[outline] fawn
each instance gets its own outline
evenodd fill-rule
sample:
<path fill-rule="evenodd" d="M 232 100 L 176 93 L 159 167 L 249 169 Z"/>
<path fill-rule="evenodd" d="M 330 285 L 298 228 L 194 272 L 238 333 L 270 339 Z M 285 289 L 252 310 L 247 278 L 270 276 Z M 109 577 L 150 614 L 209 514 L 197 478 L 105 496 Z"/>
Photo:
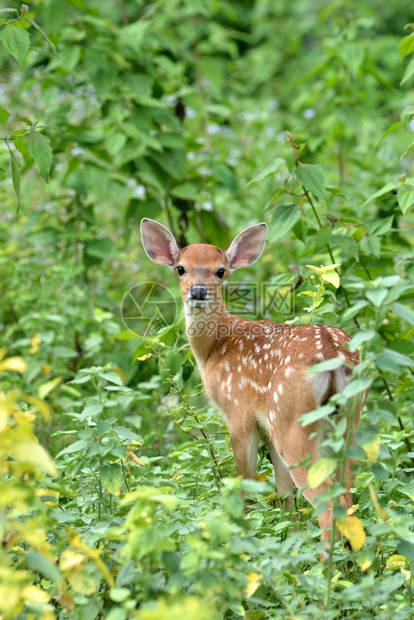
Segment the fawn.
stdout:
<path fill-rule="evenodd" d="M 165 226 L 145 217 L 141 223 L 141 234 L 144 248 L 151 261 L 169 266 L 178 276 L 185 311 L 186 333 L 201 373 L 206 392 L 224 415 L 228 426 L 238 474 L 245 478 L 255 478 L 259 439 L 267 445 L 274 469 L 279 496 L 288 494 L 286 509 L 290 509 L 293 499 L 293 482 L 299 488 L 305 487 L 302 492 L 311 504 L 316 505 L 315 500 L 332 482 L 331 478 L 313 490 L 307 487 L 307 469 L 303 465 L 288 469 L 311 455 L 311 464 L 320 458 L 317 437 L 309 438 L 319 429 L 322 422 L 316 422 L 304 428 L 298 420 L 302 415 L 326 403 L 333 394 L 341 391 L 350 380 L 352 369 L 359 361 L 358 353 L 352 353 L 343 346 L 351 337 L 341 329 L 319 325 L 289 325 L 268 320 L 252 321 L 229 314 L 224 306 L 221 289 L 222 282 L 236 269 L 252 265 L 261 256 L 267 235 L 267 225 L 262 223 L 248 227 L 237 236 L 226 251 L 210 244 L 192 244 L 180 250 L 172 233 Z M 343 358 L 344 364 L 335 370 L 316 373 L 307 373 L 308 368 L 315 364 L 339 356 Z M 320 527 L 325 530 L 321 538 L 327 542 L 333 517 L 330 507 L 318 517 Z M 341 500 L 346 507 L 352 507 L 351 484 L 351 463 L 348 458 L 345 469 L 347 493 Z M 357 425 L 365 398 L 364 394 L 357 404 L 353 431 Z"/>

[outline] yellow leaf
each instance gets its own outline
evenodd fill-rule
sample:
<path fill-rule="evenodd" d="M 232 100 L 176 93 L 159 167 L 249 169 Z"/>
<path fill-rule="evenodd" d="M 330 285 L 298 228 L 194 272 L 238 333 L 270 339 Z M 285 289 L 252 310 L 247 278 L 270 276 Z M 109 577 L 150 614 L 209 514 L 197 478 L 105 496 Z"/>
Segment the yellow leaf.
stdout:
<path fill-rule="evenodd" d="M 28 353 L 33 354 L 37 353 L 39 349 L 39 345 L 41 341 L 39 332 L 36 332 L 31 339 L 31 348 L 30 348 Z"/>
<path fill-rule="evenodd" d="M 51 371 L 52 370 L 50 365 L 46 363 L 43 363 L 41 367 L 41 375 L 43 376 L 49 374 Z"/>
<path fill-rule="evenodd" d="M 54 388 L 58 386 L 62 379 L 59 377 L 57 377 L 49 381 L 47 381 L 41 384 L 38 389 L 38 395 L 40 399 L 44 399 L 51 392 Z"/>
<path fill-rule="evenodd" d="M 266 474 L 262 473 L 257 475 L 256 474 L 255 479 L 257 481 L 266 482 L 268 478 Z"/>
<path fill-rule="evenodd" d="M 361 521 L 358 517 L 352 516 L 347 516 L 344 521 L 336 521 L 336 526 L 341 533 L 349 540 L 354 551 L 358 551 L 362 548 L 364 544 L 366 539 L 366 535 Z"/>
<path fill-rule="evenodd" d="M 304 515 L 308 514 L 311 514 L 313 512 L 313 508 L 300 508 L 296 511 L 299 512 Z"/>
<path fill-rule="evenodd" d="M 325 273 L 321 276 L 323 280 L 328 282 L 334 286 L 336 288 L 338 288 L 340 284 L 340 280 L 339 275 L 335 272 L 331 272 L 329 273 Z"/>
<path fill-rule="evenodd" d="M 320 268 L 310 265 L 306 265 L 306 267 L 313 270 L 319 275 L 320 275 L 329 271 L 331 271 L 341 266 L 341 263 L 337 263 L 326 266 L 321 265 L 321 267 Z"/>
<path fill-rule="evenodd" d="M 367 570 L 371 566 L 373 562 L 373 558 L 368 556 L 363 556 L 365 557 L 358 558 L 358 563 L 361 570 L 363 571 Z"/>
<path fill-rule="evenodd" d="M 384 521 L 387 521 L 389 517 L 388 514 L 385 509 L 381 507 L 379 503 L 376 495 L 375 490 L 372 484 L 370 484 L 369 487 L 370 496 L 374 506 L 378 513 Z"/>
<path fill-rule="evenodd" d="M 67 573 L 66 577 L 75 592 L 83 594 L 89 596 L 95 593 L 97 585 L 94 578 L 85 570 L 81 568 L 81 569 Z"/>
<path fill-rule="evenodd" d="M 246 596 L 249 597 L 253 596 L 253 595 L 259 587 L 261 585 L 262 575 L 258 573 L 254 572 L 247 576 L 248 583 L 244 591 Z"/>
<path fill-rule="evenodd" d="M 81 565 L 87 558 L 84 554 L 78 553 L 67 549 L 62 552 L 59 563 L 60 570 L 65 571 L 70 570 Z"/>
<path fill-rule="evenodd" d="M 9 357 L 0 362 L 0 372 L 8 371 L 17 372 L 21 374 L 26 370 L 27 366 L 26 362 L 22 358 L 18 357 Z"/>
<path fill-rule="evenodd" d="M 401 555 L 393 555 L 388 558 L 388 559 L 385 566 L 391 570 L 398 570 L 405 567 L 407 561 L 405 557 Z"/>
<path fill-rule="evenodd" d="M 59 596 L 59 604 L 70 612 L 73 611 L 74 607 L 74 601 L 73 597 L 70 593 L 66 592 L 62 592 Z"/>
<path fill-rule="evenodd" d="M 30 395 L 25 394 L 21 399 L 34 407 L 43 417 L 48 422 L 51 418 L 51 410 L 48 404 L 43 400 L 37 397 Z"/>
<path fill-rule="evenodd" d="M 322 458 L 312 464 L 308 471 L 308 481 L 310 489 L 316 489 L 320 485 L 336 470 L 337 464 L 334 459 Z"/>
<path fill-rule="evenodd" d="M 146 353 L 148 354 L 145 354 L 137 358 L 140 361 L 144 361 L 150 358 L 153 355 L 150 353 Z"/>
<path fill-rule="evenodd" d="M 368 462 L 372 463 L 378 459 L 380 448 L 380 435 L 377 436 L 373 441 L 363 444 L 362 447 L 367 457 Z"/>
<path fill-rule="evenodd" d="M 145 466 L 144 462 L 131 451 L 128 451 L 127 453 L 127 457 L 136 464 L 140 466 Z"/>
<path fill-rule="evenodd" d="M 50 595 L 43 590 L 33 585 L 29 585 L 23 588 L 22 595 L 23 599 L 31 602 L 38 603 L 47 603 L 50 599 Z"/>
<path fill-rule="evenodd" d="M 59 473 L 51 457 L 49 455 L 44 448 L 34 441 L 29 439 L 23 439 L 16 442 L 12 447 L 12 454 L 18 461 L 30 463 L 33 467 L 41 469 L 47 472 L 51 476 L 55 476 Z"/>

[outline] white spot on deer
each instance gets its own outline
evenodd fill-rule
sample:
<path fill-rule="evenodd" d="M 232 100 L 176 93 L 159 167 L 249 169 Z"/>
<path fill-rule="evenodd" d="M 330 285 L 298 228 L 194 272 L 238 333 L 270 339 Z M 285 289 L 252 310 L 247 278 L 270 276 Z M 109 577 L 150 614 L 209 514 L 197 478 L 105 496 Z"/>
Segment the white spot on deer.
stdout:
<path fill-rule="evenodd" d="M 273 394 L 273 398 L 275 403 L 277 403 L 279 399 L 279 396 L 277 392 L 275 391 Z"/>
<path fill-rule="evenodd" d="M 237 368 L 237 371 L 240 372 L 241 372 L 242 366 L 239 364 Z"/>
<path fill-rule="evenodd" d="M 300 340 L 303 342 L 307 341 L 309 339 L 306 337 L 304 337 Z"/>
<path fill-rule="evenodd" d="M 269 419 L 270 423 L 274 423 L 276 420 L 276 413 L 272 410 L 270 410 L 268 414 Z"/>
<path fill-rule="evenodd" d="M 287 367 L 285 370 L 285 374 L 286 378 L 287 378 L 293 374 L 294 370 L 292 367 Z"/>
<path fill-rule="evenodd" d="M 272 384 L 272 383 L 270 380 L 268 384 L 268 389 L 270 389 Z"/>
<path fill-rule="evenodd" d="M 226 371 L 226 372 L 230 372 L 230 366 L 228 361 L 226 360 L 224 363 L 224 367 Z"/>
<path fill-rule="evenodd" d="M 298 354 L 298 358 L 301 359 L 305 356 L 305 353 L 302 352 Z"/>
<path fill-rule="evenodd" d="M 226 344 L 224 344 L 221 349 L 221 354 L 223 355 L 225 354 L 227 349 Z"/>
<path fill-rule="evenodd" d="M 277 390 L 280 396 L 281 395 L 283 394 L 283 385 L 284 384 L 280 383 L 277 388 Z"/>
<path fill-rule="evenodd" d="M 320 352 L 319 352 L 315 354 L 315 356 L 318 360 L 322 360 L 324 359 L 324 355 Z"/>
<path fill-rule="evenodd" d="M 265 362 L 267 360 L 269 356 L 267 352 L 264 357 Z"/>
<path fill-rule="evenodd" d="M 286 357 L 284 361 L 285 363 L 289 363 L 291 359 L 291 356 L 290 355 Z"/>
<path fill-rule="evenodd" d="M 267 344 L 263 345 L 263 349 L 268 349 L 272 346 L 271 345 L 270 343 L 265 343 Z"/>
<path fill-rule="evenodd" d="M 244 346 L 242 341 L 240 341 L 239 346 L 240 351 L 243 350 L 243 346 Z"/>

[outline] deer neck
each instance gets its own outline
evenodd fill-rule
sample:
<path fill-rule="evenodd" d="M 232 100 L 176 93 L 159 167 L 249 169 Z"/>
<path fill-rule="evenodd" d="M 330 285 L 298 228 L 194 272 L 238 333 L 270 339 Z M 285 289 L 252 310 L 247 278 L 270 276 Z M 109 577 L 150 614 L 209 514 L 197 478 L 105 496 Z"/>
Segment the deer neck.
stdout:
<path fill-rule="evenodd" d="M 212 305 L 207 304 L 204 306 L 192 306 L 188 303 L 185 303 L 185 320 L 187 337 L 198 364 L 202 370 L 213 351 L 219 343 L 222 344 L 226 341 L 230 331 L 230 325 L 235 317 L 229 314 L 226 309 L 222 299 L 216 299 Z"/>

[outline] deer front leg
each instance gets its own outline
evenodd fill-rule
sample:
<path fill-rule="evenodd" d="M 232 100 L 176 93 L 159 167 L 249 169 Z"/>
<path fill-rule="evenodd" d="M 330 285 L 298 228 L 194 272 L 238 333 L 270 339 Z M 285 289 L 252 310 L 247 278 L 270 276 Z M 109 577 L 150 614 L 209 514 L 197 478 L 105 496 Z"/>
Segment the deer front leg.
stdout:
<path fill-rule="evenodd" d="M 254 479 L 256 472 L 259 436 L 255 424 L 244 426 L 240 423 L 232 425 L 229 421 L 229 426 L 230 438 L 236 464 L 237 474 L 248 479 Z"/>

